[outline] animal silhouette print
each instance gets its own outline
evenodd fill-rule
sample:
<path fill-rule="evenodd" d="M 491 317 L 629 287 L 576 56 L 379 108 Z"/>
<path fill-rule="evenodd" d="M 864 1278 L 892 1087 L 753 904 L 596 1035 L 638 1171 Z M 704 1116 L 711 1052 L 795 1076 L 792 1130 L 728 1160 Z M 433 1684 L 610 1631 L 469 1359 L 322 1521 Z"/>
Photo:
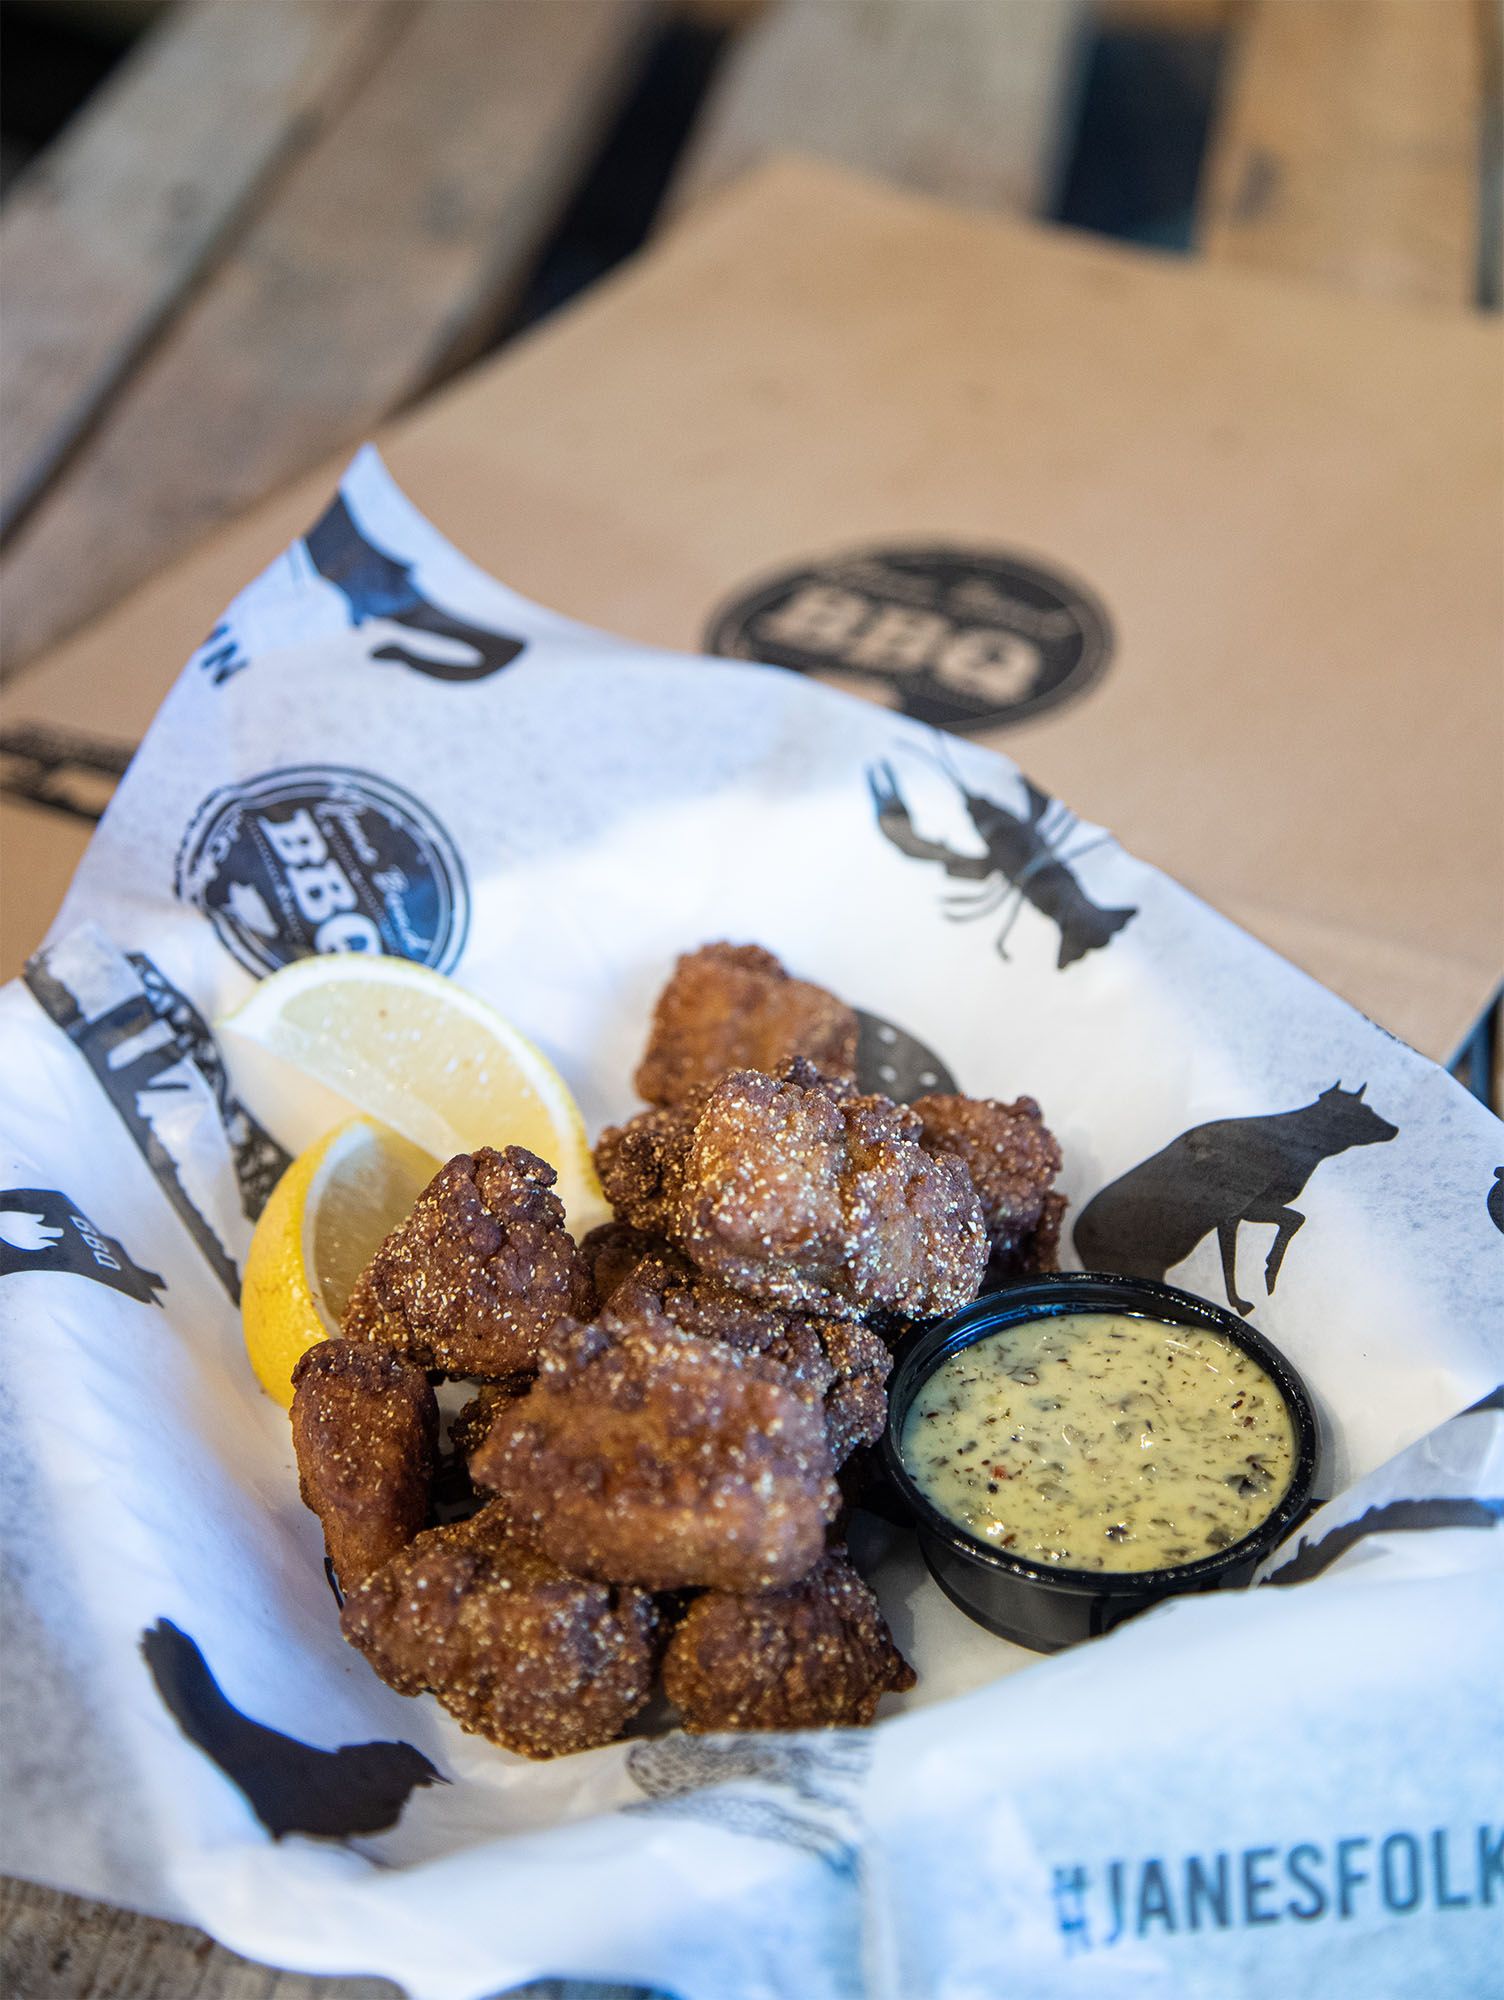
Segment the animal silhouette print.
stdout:
<path fill-rule="evenodd" d="M 1337 1082 L 1312 1103 L 1284 1113 L 1221 1120 L 1195 1127 L 1101 1190 L 1082 1210 L 1072 1234 L 1084 1268 L 1160 1280 L 1215 1229 L 1228 1301 L 1242 1315 L 1253 1308 L 1238 1292 L 1235 1268 L 1238 1230 L 1243 1223 L 1272 1224 L 1278 1231 L 1265 1263 L 1265 1290 L 1272 1295 L 1289 1244 L 1307 1217 L 1293 1206 L 1315 1169 L 1325 1160 L 1351 1148 L 1394 1140 L 1398 1130 L 1363 1101 L 1364 1086 L 1348 1092 Z"/>
<path fill-rule="evenodd" d="M 99 1229 L 63 1191 L 45 1189 L 0 1190 L 0 1276 L 24 1272 L 47 1271 L 86 1277 L 146 1304 L 158 1305 L 166 1283 L 160 1275 L 137 1266 L 120 1241 Z"/>
<path fill-rule="evenodd" d="M 207 1144 L 208 1119 L 217 1125 L 247 1220 L 256 1218 L 290 1157 L 233 1097 L 225 1068 L 204 1018 L 143 954 L 122 955 L 97 931 L 84 927 L 42 950 L 28 962 L 23 976 L 34 998 L 80 1051 L 123 1125 L 231 1298 L 239 1300 L 239 1273 L 222 1231 L 200 1194 L 188 1161 L 195 1148 Z M 201 1126 L 194 1115 L 199 1109 L 209 1114 Z M 185 1156 L 185 1133 L 196 1133 Z"/>
<path fill-rule="evenodd" d="M 949 878 L 982 884 L 978 891 L 946 897 L 945 913 L 949 921 L 970 921 L 1006 911 L 995 949 L 1007 960 L 1007 939 L 1025 901 L 1057 927 L 1060 939 L 1057 965 L 1060 970 L 1106 944 L 1138 914 L 1135 907 L 1102 908 L 1091 900 L 1071 865 L 1111 836 L 1102 835 L 1068 856 L 1063 844 L 1078 822 L 1068 809 L 1024 779 L 1026 817 L 983 795 L 971 791 L 941 745 L 935 761 L 961 796 L 984 852 L 965 854 L 918 834 L 892 764 L 884 760 L 869 768 L 868 779 L 880 833 L 909 858 L 938 863 Z"/>
<path fill-rule="evenodd" d="M 413 579 L 413 565 L 398 561 L 365 539 L 342 497 L 337 496 L 303 544 L 314 568 L 345 595 L 353 625 L 374 624 L 383 643 L 373 646 L 372 659 L 401 664 L 435 678 L 462 681 L 482 678 L 501 670 L 523 653 L 523 639 L 469 624 L 423 597 Z"/>
<path fill-rule="evenodd" d="M 1305 1582 L 1321 1573 L 1351 1547 L 1369 1536 L 1399 1532 L 1426 1532 L 1440 1528 L 1465 1527 L 1492 1530 L 1504 1519 L 1504 1498 L 1474 1497 L 1436 1497 L 1425 1499 L 1402 1499 L 1369 1508 L 1354 1521 L 1341 1524 L 1313 1543 L 1301 1537 L 1295 1555 L 1263 1579 L 1264 1583 L 1282 1586 Z"/>
<path fill-rule="evenodd" d="M 854 1875 L 860 1843 L 859 1797 L 862 1780 L 870 1762 L 870 1743 L 854 1731 L 814 1738 L 737 1736 L 698 1738 L 681 1734 L 634 1743 L 627 1757 L 627 1772 L 647 1798 L 626 1805 L 626 1812 L 698 1819 L 738 1835 L 784 1843 L 818 1855 L 837 1875 Z"/>
<path fill-rule="evenodd" d="M 294 1833 L 333 1839 L 380 1833 L 394 1827 L 414 1789 L 446 1781 L 428 1758 L 406 1742 L 382 1740 L 346 1745 L 329 1752 L 249 1719 L 223 1694 L 195 1640 L 165 1617 L 141 1634 L 141 1652 L 160 1696 L 184 1734 L 239 1788 L 264 1826 L 277 1840 Z"/>

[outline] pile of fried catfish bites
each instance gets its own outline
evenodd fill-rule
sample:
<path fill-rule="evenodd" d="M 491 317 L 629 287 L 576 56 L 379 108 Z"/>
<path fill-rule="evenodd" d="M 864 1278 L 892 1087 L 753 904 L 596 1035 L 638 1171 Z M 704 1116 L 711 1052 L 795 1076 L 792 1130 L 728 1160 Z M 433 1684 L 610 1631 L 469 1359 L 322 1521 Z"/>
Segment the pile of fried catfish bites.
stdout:
<path fill-rule="evenodd" d="M 354 1289 L 339 1337 L 312 1348 L 297 1363 L 292 1421 L 303 1499 L 318 1516 L 343 1593 L 342 1630 L 384 1680 L 405 1695 L 431 1691 L 466 1728 L 534 1758 L 615 1740 L 651 1697 L 656 1673 L 688 1730 L 786 1729 L 870 1723 L 880 1696 L 915 1680 L 842 1544 L 843 1491 L 855 1493 L 884 1425 L 892 1343 L 915 1322 L 957 1310 L 994 1279 L 1053 1266 L 1064 1199 L 1051 1191 L 1061 1155 L 1036 1106 L 934 1094 L 906 1107 L 856 1086 L 857 1015 L 758 947 L 713 944 L 681 959 L 659 1001 L 636 1085 L 651 1107 L 600 1137 L 596 1168 L 618 1219 L 573 1242 L 547 1164 L 518 1146 L 452 1158 L 382 1245 Z M 481 1385 L 450 1425 L 448 1471 L 468 1469 L 471 1516 L 431 1526 L 440 1426 L 432 1382 L 450 1376 Z"/>

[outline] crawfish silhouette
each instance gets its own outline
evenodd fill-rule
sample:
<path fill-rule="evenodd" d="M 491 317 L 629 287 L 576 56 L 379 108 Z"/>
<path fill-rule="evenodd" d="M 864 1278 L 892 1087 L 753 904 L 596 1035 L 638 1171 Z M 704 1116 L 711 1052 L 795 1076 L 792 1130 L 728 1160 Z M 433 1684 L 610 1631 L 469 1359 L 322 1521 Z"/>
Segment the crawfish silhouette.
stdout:
<path fill-rule="evenodd" d="M 945 914 L 950 921 L 973 921 L 1007 909 L 995 949 L 1007 960 L 1007 940 L 1024 901 L 1056 925 L 1061 936 L 1056 966 L 1063 968 L 1108 943 L 1137 913 L 1136 907 L 1103 908 L 1090 900 L 1071 864 L 1110 836 L 1103 835 L 1068 857 L 1062 844 L 1078 820 L 1068 809 L 1023 778 L 1028 808 L 1026 818 L 971 790 L 943 753 L 934 760 L 961 796 L 985 852 L 979 855 L 961 853 L 917 833 L 891 763 L 885 760 L 870 767 L 867 774 L 880 832 L 901 852 L 914 859 L 939 863 L 948 877 L 983 884 L 978 892 L 945 897 Z"/>

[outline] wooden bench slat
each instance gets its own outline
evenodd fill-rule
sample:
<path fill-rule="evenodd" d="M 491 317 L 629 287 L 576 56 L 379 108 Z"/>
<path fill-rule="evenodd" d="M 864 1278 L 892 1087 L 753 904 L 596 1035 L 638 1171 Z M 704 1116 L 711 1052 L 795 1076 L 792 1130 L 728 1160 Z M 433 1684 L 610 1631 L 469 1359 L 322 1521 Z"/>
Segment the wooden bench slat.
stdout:
<path fill-rule="evenodd" d="M 284 1972 L 247 1960 L 216 1944 L 200 1930 L 108 1906 L 21 1881 L 0 1877 L 0 1928 L 5 1942 L 0 1967 L 4 1992 L 15 2000 L 402 2000 L 396 1984 L 379 1977 L 327 1977 Z M 511 1990 L 510 2000 L 670 2000 L 637 1986 L 545 1979 Z"/>
<path fill-rule="evenodd" d="M 1228 27 L 1239 0 L 1093 0 L 1093 12 L 1099 26 L 1113 32 L 1152 34 L 1177 34 L 1219 32 Z"/>
<path fill-rule="evenodd" d="M 505 4 L 427 0 L 341 115 L 278 180 L 267 201 L 103 417 L 62 480 L 23 524 L 1 564 L 3 665 L 10 669 L 108 605 L 212 526 L 331 453 L 356 443 L 382 418 L 471 354 L 514 298 L 614 103 L 644 16 L 637 0 L 505 0 Z"/>
<path fill-rule="evenodd" d="M 5 366 L 0 378 L 0 533 L 6 533 L 38 496 L 269 177 L 335 107 L 398 24 L 401 11 L 382 0 L 190 0 L 143 41 L 62 136 L 17 183 L 0 216 L 6 291 Z"/>
<path fill-rule="evenodd" d="M 674 206 L 697 198 L 781 149 L 799 150 L 884 176 L 914 190 L 995 209 L 1034 213 L 1047 202 L 1057 175 L 1075 87 L 1082 0 L 785 0 L 743 32 L 712 89 L 671 194 Z"/>
<path fill-rule="evenodd" d="M 1248 0 L 1237 25 L 1232 71 L 1203 182 L 1200 243 L 1207 256 L 1400 302 L 1471 305 L 1476 297 L 1482 40 L 1476 0 Z"/>

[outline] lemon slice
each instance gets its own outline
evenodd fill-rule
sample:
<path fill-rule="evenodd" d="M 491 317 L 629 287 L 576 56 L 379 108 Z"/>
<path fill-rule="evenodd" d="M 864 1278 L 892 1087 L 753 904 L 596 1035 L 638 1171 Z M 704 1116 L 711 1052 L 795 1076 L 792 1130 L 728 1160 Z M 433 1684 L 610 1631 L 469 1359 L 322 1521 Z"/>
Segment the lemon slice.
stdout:
<path fill-rule="evenodd" d="M 408 1212 L 441 1163 L 397 1133 L 359 1117 L 342 1124 L 296 1158 L 276 1186 L 255 1228 L 243 1275 L 241 1304 L 247 1352 L 261 1386 L 286 1408 L 292 1401 L 291 1372 L 299 1356 L 310 1346 L 335 1333 L 356 1280 L 389 1230 Z"/>
<path fill-rule="evenodd" d="M 438 1160 L 484 1146 L 525 1146 L 554 1167 L 570 1226 L 578 1236 L 609 1214 L 596 1179 L 581 1114 L 562 1078 L 542 1052 L 483 1001 L 438 973 L 398 957 L 348 953 L 306 957 L 274 972 L 220 1025 L 239 1089 L 237 1055 L 253 1048 L 282 1061 L 350 1109 L 380 1121 Z"/>

